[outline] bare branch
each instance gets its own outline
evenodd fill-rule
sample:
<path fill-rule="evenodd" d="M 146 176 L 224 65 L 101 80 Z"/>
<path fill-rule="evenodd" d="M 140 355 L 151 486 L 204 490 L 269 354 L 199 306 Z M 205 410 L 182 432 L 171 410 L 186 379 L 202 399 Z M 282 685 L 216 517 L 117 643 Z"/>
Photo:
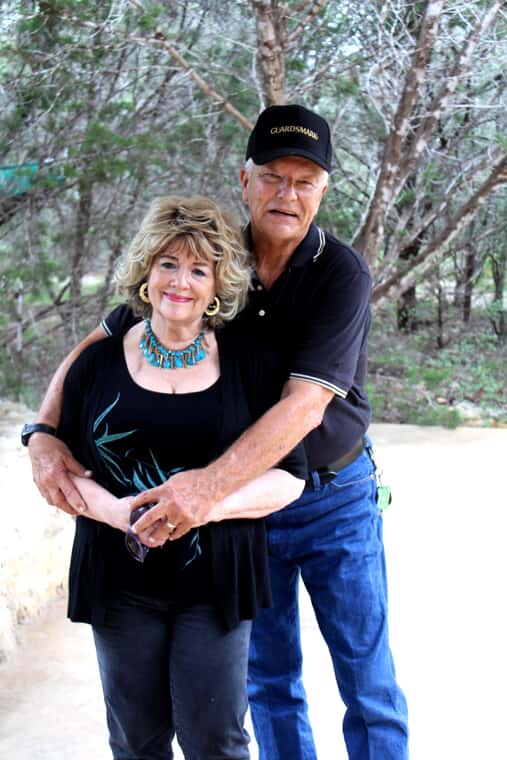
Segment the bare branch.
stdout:
<path fill-rule="evenodd" d="M 428 67 L 444 3 L 430 0 L 427 4 L 421 27 L 417 44 L 405 81 L 404 87 L 384 149 L 381 165 L 372 199 L 354 241 L 356 245 L 365 255 L 371 265 L 375 264 L 385 239 L 387 217 L 399 193 L 416 168 L 418 158 L 426 148 L 430 137 L 440 120 L 449 98 L 455 90 L 463 73 L 470 64 L 472 55 L 485 32 L 491 25 L 503 4 L 502 0 L 496 0 L 473 29 L 456 57 L 452 70 L 428 108 L 419 127 L 409 140 L 405 140 L 419 100 L 420 88 Z"/>
<path fill-rule="evenodd" d="M 408 177 L 413 173 L 417 159 L 427 145 L 430 136 L 434 130 L 447 104 L 449 98 L 455 90 L 464 71 L 468 66 L 479 41 L 493 22 L 496 15 L 504 3 L 504 0 L 496 0 L 469 36 L 462 49 L 456 57 L 454 65 L 449 76 L 445 80 L 440 90 L 428 108 L 428 112 L 415 134 L 410 150 L 399 173 L 397 183 L 398 187 L 402 187 Z"/>
<path fill-rule="evenodd" d="M 398 271 L 379 284 L 375 286 L 373 290 L 372 301 L 378 305 L 389 299 L 397 297 L 415 284 L 418 278 L 430 268 L 443 248 L 450 243 L 463 228 L 473 219 L 479 208 L 498 187 L 507 183 L 507 154 L 504 154 L 481 186 L 458 211 L 440 233 L 429 243 L 424 247 L 411 263 L 410 271 L 406 273 Z"/>
<path fill-rule="evenodd" d="M 144 45 L 159 43 L 182 68 L 187 71 L 194 82 L 206 95 L 221 105 L 225 111 L 231 115 L 246 129 L 251 131 L 254 125 L 230 103 L 230 101 L 213 89 L 191 66 L 167 39 L 163 32 L 158 27 L 155 32 L 154 38 L 148 40 L 134 35 L 129 37 L 132 40 Z"/>
<path fill-rule="evenodd" d="M 158 26 L 151 37 L 144 37 L 133 34 L 126 35 L 125 39 L 143 46 L 158 46 L 164 48 L 183 70 L 188 72 L 195 84 L 210 98 L 221 105 L 223 109 L 231 115 L 246 129 L 250 131 L 253 127 L 252 123 L 232 105 L 229 100 L 219 93 L 200 76 L 169 41 L 163 31 Z M 97 32 L 104 26 L 94 22 L 86 21 L 71 14 L 59 12 L 60 16 L 76 24 Z M 139 0 L 130 0 L 128 1 L 140 9 L 144 10 Z"/>
<path fill-rule="evenodd" d="M 439 21 L 445 0 L 429 0 L 422 21 L 416 48 L 414 51 L 411 64 L 407 73 L 403 90 L 385 146 L 375 191 L 360 230 L 354 239 L 354 243 L 371 265 L 376 260 L 385 236 L 385 222 L 388 211 L 394 201 L 397 185 L 397 178 L 403 142 L 409 128 L 411 115 L 418 99 L 419 90 L 426 74 L 438 28 Z"/>
<path fill-rule="evenodd" d="M 326 4 L 327 0 L 315 0 L 313 7 L 288 36 L 286 42 L 287 46 L 291 46 L 297 41 L 308 26 L 318 14 L 322 11 Z M 304 9 L 302 7 L 296 12 L 300 12 Z"/>
<path fill-rule="evenodd" d="M 293 8 L 293 13 L 294 15 L 298 15 L 301 13 L 305 12 L 309 5 L 311 4 L 312 0 L 302 0 L 298 5 Z"/>
<path fill-rule="evenodd" d="M 481 161 L 474 160 L 455 176 L 451 180 L 446 187 L 441 202 L 431 199 L 428 211 L 414 224 L 408 229 L 408 223 L 414 208 L 407 208 L 405 212 L 401 214 L 391 239 L 389 251 L 375 271 L 376 279 L 383 279 L 390 274 L 398 258 L 428 231 L 431 226 L 438 218 L 442 218 L 448 211 L 455 198 L 458 191 L 471 184 L 475 176 L 489 168 L 494 160 L 503 154 L 499 149 L 494 155 L 483 157 Z M 405 234 L 401 236 L 403 230 Z"/>

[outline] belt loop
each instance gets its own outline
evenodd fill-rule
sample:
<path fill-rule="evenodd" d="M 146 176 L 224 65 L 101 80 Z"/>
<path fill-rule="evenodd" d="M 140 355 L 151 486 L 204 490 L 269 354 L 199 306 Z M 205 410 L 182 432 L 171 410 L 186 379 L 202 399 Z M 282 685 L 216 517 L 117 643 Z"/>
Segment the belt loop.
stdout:
<path fill-rule="evenodd" d="M 316 470 L 312 470 L 310 473 L 310 478 L 313 490 L 318 491 L 322 490 L 321 489 L 321 483 L 319 474 Z"/>

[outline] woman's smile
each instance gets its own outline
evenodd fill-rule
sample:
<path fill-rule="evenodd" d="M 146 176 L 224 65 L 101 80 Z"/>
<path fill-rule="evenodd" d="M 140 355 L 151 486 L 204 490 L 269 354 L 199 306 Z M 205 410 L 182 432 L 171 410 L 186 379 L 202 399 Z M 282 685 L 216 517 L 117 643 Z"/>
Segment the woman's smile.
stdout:
<path fill-rule="evenodd" d="M 172 293 L 164 292 L 164 295 L 171 301 L 178 303 L 185 303 L 192 300 L 190 297 L 186 297 L 181 295 L 179 295 Z"/>

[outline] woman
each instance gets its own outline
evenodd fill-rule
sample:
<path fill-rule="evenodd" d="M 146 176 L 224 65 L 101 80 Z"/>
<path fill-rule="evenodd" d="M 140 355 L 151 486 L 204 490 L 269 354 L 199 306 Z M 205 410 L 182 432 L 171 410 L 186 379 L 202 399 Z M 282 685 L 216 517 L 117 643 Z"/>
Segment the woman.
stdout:
<path fill-rule="evenodd" d="M 163 483 L 177 470 L 203 466 L 222 452 L 245 429 L 279 398 L 283 380 L 272 356 L 236 336 L 235 331 L 225 326 L 245 303 L 250 280 L 249 258 L 241 243 L 240 232 L 210 199 L 166 197 L 155 200 L 118 271 L 117 279 L 130 304 L 144 320 L 130 329 L 123 339 L 110 338 L 93 345 L 79 357 L 66 377 L 60 434 L 77 458 L 94 473 L 94 481 L 75 479 L 90 510 L 85 517 L 78 516 L 70 570 L 69 618 L 92 624 L 106 706 L 113 757 L 124 760 L 173 758 L 171 744 L 175 732 L 187 760 L 210 758 L 248 758 L 248 736 L 242 726 L 247 706 L 246 677 L 250 623 L 259 608 L 271 604 L 263 520 L 243 519 L 269 513 L 299 497 L 305 480 L 304 458 L 298 450 L 280 464 L 217 505 L 212 522 L 146 553 L 131 543 L 132 557 L 125 544 L 132 495 Z M 168 537 L 175 526 L 165 525 Z"/>

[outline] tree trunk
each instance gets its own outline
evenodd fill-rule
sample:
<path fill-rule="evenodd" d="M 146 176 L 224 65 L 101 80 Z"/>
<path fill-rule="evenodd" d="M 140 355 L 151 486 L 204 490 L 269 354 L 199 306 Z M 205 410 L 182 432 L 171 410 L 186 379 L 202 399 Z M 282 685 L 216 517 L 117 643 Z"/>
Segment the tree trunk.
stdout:
<path fill-rule="evenodd" d="M 498 339 L 499 344 L 503 346 L 507 341 L 507 326 L 506 311 L 504 307 L 504 298 L 505 280 L 507 268 L 507 247 L 504 246 L 499 253 L 498 258 L 492 258 L 492 273 L 494 285 L 494 298 L 490 318 L 493 328 Z"/>
<path fill-rule="evenodd" d="M 413 333 L 417 331 L 417 308 L 416 289 L 414 285 L 402 294 L 397 304 L 397 326 L 399 331 L 405 333 Z"/>
<path fill-rule="evenodd" d="M 416 285 L 414 284 L 401 293 L 397 302 L 397 326 L 399 331 L 405 333 L 413 333 L 417 331 L 417 308 Z M 407 268 L 410 268 L 410 261 L 418 255 L 422 240 L 418 240 L 407 249 L 400 254 L 400 259 L 407 262 Z"/>
<path fill-rule="evenodd" d="M 80 183 L 79 188 L 79 195 L 74 242 L 74 248 L 69 275 L 70 279 L 70 291 L 69 304 L 70 308 L 69 323 L 65 327 L 65 332 L 76 344 L 79 339 L 77 327 L 79 320 L 79 315 L 82 292 L 82 279 L 84 272 L 84 262 L 87 249 L 87 239 L 90 223 L 92 204 L 92 185 Z"/>
<path fill-rule="evenodd" d="M 251 0 L 256 19 L 257 37 L 257 65 L 262 87 L 263 94 L 266 99 L 267 106 L 285 103 L 285 54 L 287 42 L 287 19 L 285 6 L 277 0 Z"/>
<path fill-rule="evenodd" d="M 472 308 L 472 299 L 474 287 L 474 277 L 476 269 L 476 251 L 472 244 L 468 244 L 465 250 L 464 275 L 463 309 L 463 323 L 468 324 L 470 320 Z"/>
<path fill-rule="evenodd" d="M 437 347 L 441 350 L 444 346 L 444 296 L 440 274 L 438 271 L 437 276 L 438 279 L 437 284 Z"/>

